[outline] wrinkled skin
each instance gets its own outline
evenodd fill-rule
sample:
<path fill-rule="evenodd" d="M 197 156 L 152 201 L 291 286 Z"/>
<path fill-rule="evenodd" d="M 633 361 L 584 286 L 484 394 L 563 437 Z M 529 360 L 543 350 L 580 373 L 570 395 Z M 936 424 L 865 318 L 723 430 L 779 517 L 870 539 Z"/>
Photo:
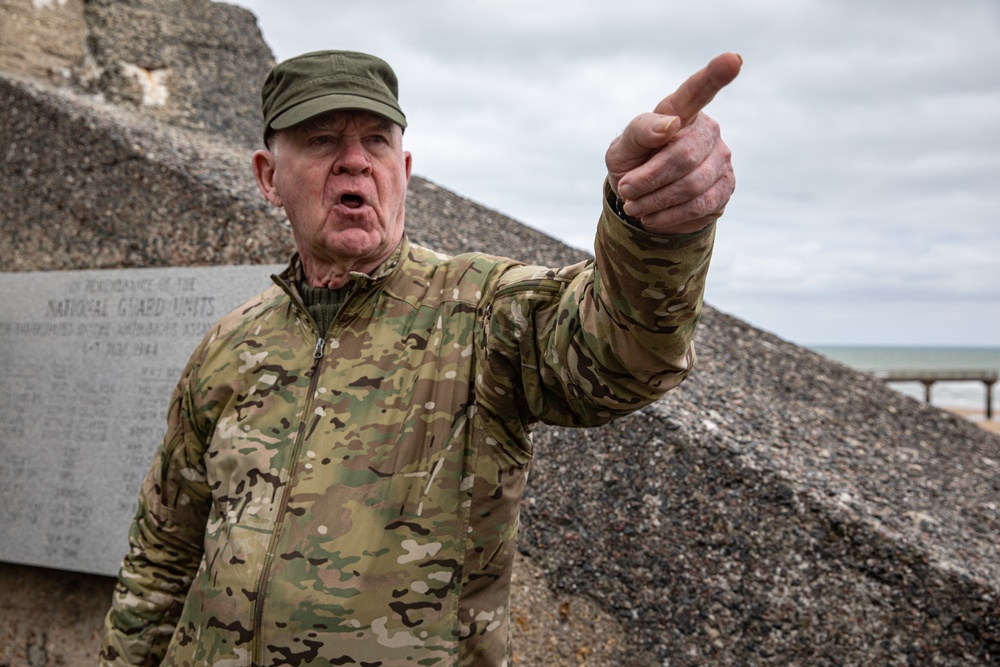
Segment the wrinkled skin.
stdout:
<path fill-rule="evenodd" d="M 301 255 L 307 281 L 314 287 L 340 287 L 347 283 L 351 270 L 370 274 L 396 248 L 404 229 L 406 190 L 411 171 L 411 154 L 402 150 L 402 131 L 397 125 L 375 114 L 356 110 L 329 113 L 289 129 L 277 132 L 272 141 L 272 150 L 258 150 L 253 157 L 254 173 L 261 191 L 269 202 L 284 209 L 291 224 L 296 245 Z"/>
<path fill-rule="evenodd" d="M 720 218 L 735 188 L 735 178 L 729 149 L 722 140 L 718 124 L 701 111 L 717 93 L 737 76 L 743 60 L 734 53 L 725 53 L 715 58 L 703 69 L 691 76 L 673 93 L 664 98 L 652 112 L 638 115 L 611 144 L 606 154 L 609 183 L 612 189 L 624 202 L 624 212 L 639 219 L 648 232 L 664 235 L 696 232 Z"/>

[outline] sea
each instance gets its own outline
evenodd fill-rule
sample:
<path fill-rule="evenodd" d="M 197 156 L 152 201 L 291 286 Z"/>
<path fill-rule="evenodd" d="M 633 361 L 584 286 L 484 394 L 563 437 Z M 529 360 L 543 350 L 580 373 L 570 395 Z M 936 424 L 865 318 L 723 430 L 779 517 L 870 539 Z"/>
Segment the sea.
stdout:
<path fill-rule="evenodd" d="M 1000 347 L 913 347 L 809 345 L 809 349 L 855 369 L 865 371 L 968 370 L 1000 372 Z M 934 382 L 931 391 L 931 403 L 937 407 L 953 409 L 981 416 L 985 413 L 986 388 L 983 382 L 976 381 Z M 898 391 L 923 401 L 925 397 L 925 388 L 920 382 L 892 382 L 889 386 Z M 992 398 L 994 420 L 1000 413 L 1000 382 L 993 385 Z"/>

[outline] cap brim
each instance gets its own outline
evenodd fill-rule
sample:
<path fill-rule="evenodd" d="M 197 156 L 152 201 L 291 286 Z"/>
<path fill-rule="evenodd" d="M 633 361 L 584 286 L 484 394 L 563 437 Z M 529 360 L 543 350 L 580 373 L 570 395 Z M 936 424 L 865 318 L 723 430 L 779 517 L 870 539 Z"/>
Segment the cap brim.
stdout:
<path fill-rule="evenodd" d="M 275 117 L 270 123 L 270 127 L 275 130 L 281 130 L 289 128 L 324 113 L 342 110 L 361 110 L 378 114 L 405 129 L 406 124 L 405 116 L 398 110 L 389 105 L 365 97 L 341 94 L 334 94 L 311 99 L 294 106 Z"/>

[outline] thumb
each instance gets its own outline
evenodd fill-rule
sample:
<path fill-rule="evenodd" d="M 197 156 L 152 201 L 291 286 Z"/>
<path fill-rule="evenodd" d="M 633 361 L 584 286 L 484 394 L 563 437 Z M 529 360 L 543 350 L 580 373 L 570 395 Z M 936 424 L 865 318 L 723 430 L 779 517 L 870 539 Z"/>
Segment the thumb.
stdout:
<path fill-rule="evenodd" d="M 646 113 L 635 118 L 616 139 L 609 149 L 607 159 L 609 168 L 614 171 L 631 169 L 635 163 L 644 161 L 650 153 L 667 144 L 681 128 L 681 119 L 675 116 Z"/>

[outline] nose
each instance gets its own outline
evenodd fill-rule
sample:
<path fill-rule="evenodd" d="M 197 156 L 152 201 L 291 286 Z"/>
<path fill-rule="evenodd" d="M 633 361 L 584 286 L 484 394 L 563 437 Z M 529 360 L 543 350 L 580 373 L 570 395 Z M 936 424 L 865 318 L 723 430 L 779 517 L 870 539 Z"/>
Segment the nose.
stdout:
<path fill-rule="evenodd" d="M 370 173 L 371 167 L 370 159 L 361 142 L 357 140 L 344 141 L 341 151 L 334 164 L 334 173 L 339 174 L 360 175 Z"/>

